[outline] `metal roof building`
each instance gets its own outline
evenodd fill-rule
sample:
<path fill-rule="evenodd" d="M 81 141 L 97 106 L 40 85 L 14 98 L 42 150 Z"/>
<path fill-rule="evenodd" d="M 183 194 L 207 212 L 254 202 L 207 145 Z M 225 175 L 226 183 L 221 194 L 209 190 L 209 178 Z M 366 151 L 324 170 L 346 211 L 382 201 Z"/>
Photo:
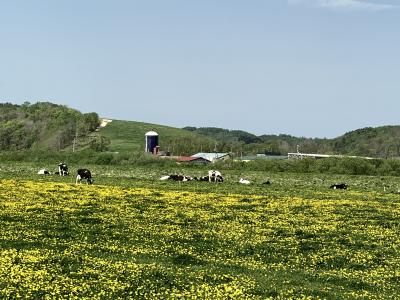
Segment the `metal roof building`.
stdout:
<path fill-rule="evenodd" d="M 198 153 L 191 156 L 194 157 L 199 157 L 203 158 L 212 162 L 219 160 L 229 159 L 230 158 L 230 154 L 228 153 L 220 153 L 214 152 L 216 153 Z"/>
<path fill-rule="evenodd" d="M 335 155 L 317 154 L 312 154 L 296 152 L 297 153 L 288 153 L 288 159 L 293 158 L 297 159 L 308 158 L 313 158 L 317 159 L 333 157 L 338 158 L 357 158 L 368 159 L 370 160 L 375 158 L 369 157 L 353 156 L 339 155 Z"/>
<path fill-rule="evenodd" d="M 177 157 L 177 161 L 180 162 L 186 162 L 200 164 L 207 164 L 212 162 L 202 157 L 184 156 L 179 156 L 181 157 Z"/>
<path fill-rule="evenodd" d="M 247 161 L 265 160 L 272 160 L 287 159 L 287 156 L 277 155 L 250 155 L 246 156 L 242 156 L 235 159 L 237 161 L 244 161 L 249 162 Z"/>

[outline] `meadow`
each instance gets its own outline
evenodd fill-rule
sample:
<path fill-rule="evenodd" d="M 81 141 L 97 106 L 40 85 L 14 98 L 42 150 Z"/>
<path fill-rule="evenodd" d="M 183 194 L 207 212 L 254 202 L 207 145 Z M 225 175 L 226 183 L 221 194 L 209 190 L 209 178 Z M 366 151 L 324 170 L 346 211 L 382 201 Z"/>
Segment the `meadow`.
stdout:
<path fill-rule="evenodd" d="M 204 175 L 206 168 L 167 167 L 163 169 L 141 167 L 89 165 L 95 179 L 95 185 L 74 185 L 74 177 L 42 176 L 34 174 L 44 165 L 31 163 L 0 163 L 0 298 L 9 299 L 27 298 L 34 299 L 379 299 L 400 299 L 400 251 L 399 224 L 400 212 L 399 177 L 393 177 L 276 173 L 240 170 L 221 170 L 226 179 L 221 185 L 202 182 L 162 182 L 157 179 L 163 174 L 183 173 L 195 176 Z M 350 187 L 346 190 L 331 190 L 328 185 L 345 181 Z M 251 180 L 253 184 L 246 186 L 236 183 L 241 176 Z M 262 185 L 268 179 L 272 185 Z M 72 171 L 78 166 L 70 165 Z"/>

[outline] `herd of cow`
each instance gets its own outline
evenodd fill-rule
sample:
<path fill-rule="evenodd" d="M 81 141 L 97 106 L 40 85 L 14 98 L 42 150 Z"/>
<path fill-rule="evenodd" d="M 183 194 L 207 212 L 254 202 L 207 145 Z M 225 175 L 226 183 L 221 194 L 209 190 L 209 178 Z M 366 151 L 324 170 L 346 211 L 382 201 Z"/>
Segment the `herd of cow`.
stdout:
<path fill-rule="evenodd" d="M 165 180 L 182 181 L 199 181 L 218 182 L 223 182 L 224 180 L 221 173 L 219 171 L 213 170 L 209 170 L 207 176 L 198 177 L 194 177 L 183 175 L 176 175 L 176 174 L 163 176 L 159 179 L 161 180 Z"/>
<path fill-rule="evenodd" d="M 195 181 L 218 182 L 224 182 L 224 179 L 220 171 L 214 170 L 210 170 L 206 176 L 198 177 L 190 177 L 192 176 L 174 174 L 170 175 L 162 176 L 159 180 L 185 181 Z M 94 181 L 91 174 L 90 170 L 86 169 L 78 169 L 76 177 L 76 184 L 81 183 L 84 179 L 87 184 L 93 184 Z M 58 166 L 58 170 L 54 173 L 60 176 L 69 176 L 68 166 L 64 163 L 60 163 Z M 339 184 L 334 184 L 329 187 L 332 189 L 347 189 L 347 186 L 344 182 Z M 37 174 L 44 175 L 52 175 L 47 169 L 40 169 Z M 244 184 L 250 184 L 250 181 L 242 178 L 240 178 L 239 183 Z M 271 184 L 269 180 L 262 183 L 265 184 Z"/>
<path fill-rule="evenodd" d="M 207 176 L 198 177 L 194 177 L 185 175 L 179 175 L 175 174 L 163 176 L 159 179 L 162 180 L 183 181 L 198 181 L 219 182 L 223 182 L 224 180 L 220 171 L 213 170 L 209 170 Z M 341 184 L 334 184 L 329 187 L 332 189 L 347 189 L 348 186 L 344 183 L 339 183 Z M 252 183 L 248 180 L 241 178 L 240 177 L 239 183 L 244 184 L 250 184 Z M 272 183 L 268 180 L 262 183 L 262 184 L 266 185 L 270 185 Z"/>
<path fill-rule="evenodd" d="M 93 184 L 94 181 L 91 174 L 90 170 L 86 169 L 78 169 L 77 172 L 76 180 L 76 184 L 80 183 L 84 180 L 85 180 L 87 184 Z M 63 176 L 68 176 L 69 174 L 68 168 L 67 164 L 61 162 L 58 166 L 58 171 L 55 172 L 56 175 Z M 40 169 L 37 174 L 42 175 L 51 175 L 51 172 L 46 169 Z"/>

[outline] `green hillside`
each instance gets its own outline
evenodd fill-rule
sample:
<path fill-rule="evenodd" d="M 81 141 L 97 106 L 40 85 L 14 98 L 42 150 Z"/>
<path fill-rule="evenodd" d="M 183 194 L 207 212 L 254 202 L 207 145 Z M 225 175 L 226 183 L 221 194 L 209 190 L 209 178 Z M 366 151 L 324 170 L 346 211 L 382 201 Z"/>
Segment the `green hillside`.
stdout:
<path fill-rule="evenodd" d="M 38 102 L 34 104 L 27 102 L 21 105 L 17 105 L 9 103 L 0 103 L 0 151 L 33 150 L 43 149 L 69 152 L 90 149 L 97 151 L 108 151 L 126 153 L 138 153 L 144 151 L 144 134 L 150 130 L 158 131 L 161 150 L 168 151 L 175 155 L 191 155 L 201 150 L 208 151 L 214 148 L 216 143 L 214 139 L 176 128 L 153 124 L 131 121 L 124 121 L 114 120 L 103 128 L 97 129 L 101 122 L 96 112 L 84 114 L 72 108 L 47 102 Z"/>
<path fill-rule="evenodd" d="M 210 127 L 199 128 L 193 127 L 185 127 L 184 129 L 194 133 L 213 138 L 218 141 L 218 147 L 220 151 L 230 151 L 232 148 L 234 153 L 238 151 L 248 154 L 252 154 L 259 153 L 285 155 L 289 152 L 296 152 L 298 146 L 300 152 L 307 153 L 335 154 L 377 157 L 400 157 L 400 126 L 384 126 L 375 128 L 369 127 L 355 130 L 333 139 L 329 139 L 297 137 L 283 134 L 277 135 L 265 135 L 257 136 L 250 133 L 238 130 L 232 130 Z"/>
<path fill-rule="evenodd" d="M 90 113 L 84 114 L 74 109 L 62 105 L 58 105 L 47 102 L 40 102 L 33 104 L 27 102 L 21 105 L 16 105 L 9 103 L 0 103 L 0 151 L 30 150 L 37 149 L 62 150 L 72 145 L 77 138 L 86 138 L 93 132 L 99 124 L 99 119 L 97 113 Z"/>
<path fill-rule="evenodd" d="M 357 155 L 377 157 L 400 157 L 400 126 L 383 126 L 375 128 L 369 127 L 349 132 L 340 137 L 331 140 L 331 144 L 332 150 L 338 153 L 344 153 L 352 155 Z"/>
<path fill-rule="evenodd" d="M 108 149 L 109 151 L 118 152 L 140 152 L 144 150 L 145 144 L 145 133 L 151 130 L 156 131 L 159 135 L 159 143 L 161 150 L 169 151 L 174 155 L 191 155 L 202 150 L 209 151 L 213 149 L 215 144 L 215 140 L 211 138 L 206 137 L 181 129 L 160 125 L 131 121 L 114 120 L 101 130 L 100 129 L 100 134 L 107 138 L 110 142 Z"/>
<path fill-rule="evenodd" d="M 400 126 L 385 126 L 374 128 L 369 127 L 351 131 L 339 137 L 332 139 L 327 139 L 296 137 L 284 134 L 276 135 L 263 135 L 259 136 L 240 130 L 233 130 L 211 127 L 198 128 L 194 127 L 186 127 L 182 129 L 159 125 L 140 122 L 115 120 L 99 130 L 95 130 L 100 123 L 97 113 L 82 113 L 66 106 L 53 104 L 48 102 L 40 102 L 33 104 L 27 103 L 16 105 L 9 103 L 0 103 L 0 151 L 7 151 L 45 149 L 68 152 L 89 149 L 96 151 L 106 151 L 126 153 L 141 153 L 144 149 L 145 140 L 144 136 L 147 131 L 154 130 L 159 133 L 159 143 L 162 151 L 168 151 L 173 155 L 191 155 L 197 152 L 229 152 L 239 155 L 249 155 L 259 153 L 264 153 L 270 155 L 282 155 L 299 150 L 304 153 L 334 154 L 379 157 L 400 157 Z"/>
<path fill-rule="evenodd" d="M 295 152 L 298 144 L 301 152 L 308 153 L 336 154 L 378 157 L 400 157 L 400 126 L 386 126 L 374 128 L 365 128 L 352 131 L 333 139 L 295 137 L 288 135 L 267 135 L 257 136 L 244 131 L 210 127 L 204 128 L 186 127 L 181 129 L 160 125 L 130 121 L 120 121 L 116 120 L 100 130 L 100 134 L 110 140 L 109 150 L 117 152 L 134 152 L 143 151 L 145 142 L 144 135 L 147 131 L 154 130 L 160 134 L 159 141 L 162 150 L 169 151 L 175 155 L 188 155 L 202 151 L 207 152 L 216 150 L 222 152 L 229 152 L 251 154 L 260 153 L 285 155 L 289 152 Z"/>

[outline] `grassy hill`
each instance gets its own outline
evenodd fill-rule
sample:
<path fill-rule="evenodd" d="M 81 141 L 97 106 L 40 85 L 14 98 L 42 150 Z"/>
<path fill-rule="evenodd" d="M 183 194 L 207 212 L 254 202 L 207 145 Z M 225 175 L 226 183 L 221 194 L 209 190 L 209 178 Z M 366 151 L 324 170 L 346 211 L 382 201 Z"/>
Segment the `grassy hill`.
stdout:
<path fill-rule="evenodd" d="M 314 153 L 352 155 L 376 157 L 400 157 L 400 126 L 385 126 L 374 128 L 369 127 L 355 130 L 333 139 L 325 139 L 296 137 L 284 134 L 276 135 L 263 135 L 259 136 L 240 130 L 233 130 L 211 127 L 198 128 L 194 127 L 186 127 L 182 129 L 160 125 L 140 122 L 115 120 L 105 127 L 95 131 L 99 123 L 98 115 L 94 113 L 83 114 L 74 109 L 46 102 L 39 102 L 33 105 L 27 102 L 22 105 L 16 105 L 8 103 L 0 103 L 0 151 L 33 150 L 37 149 L 62 150 L 66 151 L 90 149 L 97 151 L 107 151 L 126 153 L 143 153 L 145 141 L 144 135 L 147 131 L 154 130 L 159 133 L 159 142 L 161 150 L 168 151 L 173 155 L 190 155 L 197 152 L 210 152 L 215 150 L 219 152 L 231 152 L 246 155 L 261 153 L 272 155 L 285 155 L 289 152 L 295 152 L 298 145 L 300 151 L 304 153 Z"/>
<path fill-rule="evenodd" d="M 217 151 L 228 152 L 240 152 L 248 154 L 255 153 L 280 154 L 285 155 L 289 152 L 295 152 L 298 144 L 300 147 L 300 151 L 306 153 L 313 153 L 336 154 L 378 157 L 400 157 L 400 126 L 385 126 L 374 128 L 369 127 L 352 131 L 333 139 L 327 139 L 295 137 L 288 135 L 265 135 L 257 136 L 244 131 L 210 127 L 204 128 L 186 127 L 181 129 L 160 125 L 139 122 L 115 120 L 100 130 L 100 134 L 110 140 L 109 150 L 119 152 L 138 152 L 143 151 L 145 141 L 144 136 L 147 131 L 154 130 L 159 133 L 159 142 L 162 150 L 169 151 L 176 155 L 187 155 L 202 151 L 213 151 L 216 145 Z"/>
<path fill-rule="evenodd" d="M 166 126 L 140 122 L 130 121 L 113 120 L 112 122 L 100 130 L 100 134 L 107 138 L 110 141 L 109 150 L 117 152 L 140 152 L 144 150 L 145 144 L 145 133 L 151 130 L 156 131 L 159 135 L 159 143 L 161 150 L 169 151 L 174 155 L 190 155 L 201 150 L 208 151 L 214 148 L 215 140 L 211 138 L 202 136 L 185 130 Z"/>
<path fill-rule="evenodd" d="M 98 130 L 94 130 L 99 126 L 100 121 L 96 113 L 83 114 L 76 110 L 68 107 L 47 102 L 40 102 L 33 104 L 27 102 L 22 105 L 17 105 L 9 103 L 0 103 L 0 151 L 31 150 L 50 150 L 71 152 L 75 150 L 79 151 L 89 149 L 100 151 L 108 150 L 113 152 L 132 153 L 143 152 L 145 139 L 143 134 L 152 129 L 159 133 L 159 142 L 162 150 L 169 151 L 173 154 L 180 155 L 189 155 L 201 150 L 209 151 L 214 148 L 215 143 L 214 139 L 176 128 L 165 126 L 140 122 L 115 120 L 105 127 Z"/>

